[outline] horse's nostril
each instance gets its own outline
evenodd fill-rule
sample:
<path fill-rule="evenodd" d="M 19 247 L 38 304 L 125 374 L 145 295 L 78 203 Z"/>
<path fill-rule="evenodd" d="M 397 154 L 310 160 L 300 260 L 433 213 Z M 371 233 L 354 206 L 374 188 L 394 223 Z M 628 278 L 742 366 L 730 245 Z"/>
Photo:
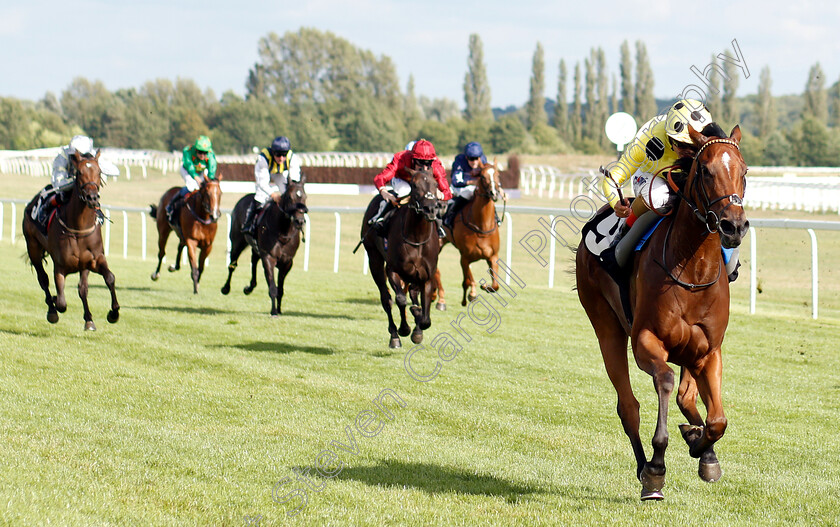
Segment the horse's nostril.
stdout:
<path fill-rule="evenodd" d="M 736 234 L 736 229 L 735 225 L 731 222 L 726 220 L 720 221 L 720 231 L 725 235 L 730 236 Z"/>

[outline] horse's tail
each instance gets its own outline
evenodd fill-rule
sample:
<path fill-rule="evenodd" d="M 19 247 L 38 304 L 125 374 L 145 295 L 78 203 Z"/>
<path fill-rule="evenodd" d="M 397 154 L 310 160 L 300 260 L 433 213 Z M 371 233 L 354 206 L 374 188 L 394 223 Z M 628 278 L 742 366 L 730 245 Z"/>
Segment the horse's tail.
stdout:
<path fill-rule="evenodd" d="M 150 205 L 150 216 L 154 219 L 158 218 L 157 217 L 157 205 L 151 204 Z"/>

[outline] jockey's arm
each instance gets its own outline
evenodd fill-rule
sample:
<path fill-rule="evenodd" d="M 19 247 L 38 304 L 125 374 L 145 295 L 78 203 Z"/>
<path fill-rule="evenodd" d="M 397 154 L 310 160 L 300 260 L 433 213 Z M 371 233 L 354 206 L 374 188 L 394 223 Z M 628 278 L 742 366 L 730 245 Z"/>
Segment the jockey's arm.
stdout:
<path fill-rule="evenodd" d="M 69 166 L 69 159 L 63 150 L 55 159 L 53 163 L 53 168 L 51 180 L 53 188 L 61 190 L 73 185 L 73 180 L 68 172 Z"/>

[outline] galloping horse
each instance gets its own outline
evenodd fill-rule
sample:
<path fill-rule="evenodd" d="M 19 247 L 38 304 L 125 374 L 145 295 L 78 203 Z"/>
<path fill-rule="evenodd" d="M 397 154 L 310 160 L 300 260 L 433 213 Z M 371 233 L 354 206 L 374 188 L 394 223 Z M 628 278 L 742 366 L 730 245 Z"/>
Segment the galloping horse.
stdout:
<path fill-rule="evenodd" d="M 447 236 L 444 243 L 451 243 L 460 251 L 461 257 L 460 262 L 464 279 L 462 283 L 463 291 L 462 306 L 476 298 L 476 282 L 470 270 L 470 264 L 481 259 L 486 260 L 492 272 L 492 285 L 482 287 L 489 292 L 495 292 L 500 287 L 495 276 L 498 276 L 499 230 L 496 221 L 495 203 L 502 194 L 496 164 L 480 164 L 480 173 L 473 199 L 463 207 L 453 220 L 451 229 L 447 229 Z M 438 269 L 435 276 L 438 298 L 437 309 L 445 311 L 445 294 Z"/>
<path fill-rule="evenodd" d="M 168 238 L 174 229 L 179 238 L 179 242 L 175 264 L 169 266 L 169 272 L 180 270 L 181 256 L 183 249 L 187 247 L 194 290 L 194 294 L 198 294 L 198 285 L 204 269 L 205 261 L 211 252 L 218 225 L 217 221 L 221 215 L 220 206 L 222 193 L 220 187 L 221 175 L 215 180 L 205 178 L 199 189 L 186 196 L 178 214 L 178 225 L 174 226 L 169 224 L 165 213 L 160 214 L 179 191 L 179 187 L 173 187 L 164 193 L 157 206 L 150 205 L 150 216 L 155 219 L 159 236 L 158 266 L 151 276 L 154 281 L 158 280 Z M 200 255 L 195 254 L 200 248 Z"/>
<path fill-rule="evenodd" d="M 254 199 L 254 194 L 249 194 L 240 199 L 233 211 L 230 239 L 232 248 L 230 256 L 229 273 L 227 280 L 221 290 L 222 294 L 227 295 L 230 291 L 230 282 L 241 252 L 251 243 L 252 247 L 251 268 L 251 281 L 243 290 L 246 295 L 250 294 L 256 286 L 256 266 L 258 261 L 262 261 L 271 300 L 271 317 L 280 316 L 285 279 L 293 264 L 293 260 L 300 243 L 302 230 L 305 223 L 305 214 L 308 210 L 306 203 L 306 194 L 304 188 L 305 176 L 301 176 L 301 182 L 289 181 L 283 194 L 277 199 L 274 195 L 255 225 L 257 236 L 256 240 L 244 235 L 241 229 L 250 201 Z M 275 268 L 277 272 L 277 279 L 275 283 Z"/>
<path fill-rule="evenodd" d="M 23 224 L 23 232 L 26 242 L 29 259 L 36 271 L 39 283 L 46 295 L 45 300 L 48 307 L 47 320 L 51 323 L 58 323 L 58 313 L 64 313 L 67 307 L 64 289 L 66 275 L 80 272 L 78 290 L 84 309 L 85 330 L 96 330 L 87 301 L 89 271 L 93 271 L 102 275 L 111 295 L 111 309 L 107 316 L 108 323 L 118 322 L 120 308 L 115 291 L 115 276 L 109 269 L 104 253 L 100 227 L 97 218 L 101 172 L 98 164 L 99 154 L 98 150 L 95 157 L 81 156 L 77 151 L 69 158 L 76 175 L 69 202 L 52 213 L 44 236 L 31 218 L 31 211 L 38 196 L 30 202 L 25 209 Z M 57 296 L 50 296 L 49 278 L 44 269 L 45 252 L 49 254 L 53 262 Z"/>
<path fill-rule="evenodd" d="M 435 221 L 438 205 L 436 181 L 430 172 L 409 170 L 411 190 L 407 204 L 399 206 L 391 218 L 385 242 L 380 236 L 367 235 L 372 227 L 367 222 L 378 211 L 379 199 L 372 200 L 365 213 L 362 225 L 361 235 L 368 257 L 371 274 L 379 290 L 381 303 L 388 317 L 390 338 L 389 347 L 394 348 L 401 347 L 400 336 L 411 336 L 412 343 L 420 343 L 423 338 L 423 331 L 431 326 L 430 307 L 434 286 L 433 279 L 436 271 L 440 247 L 440 242 Z M 394 290 L 397 304 L 400 310 L 401 323 L 398 331 L 391 312 L 392 302 L 386 279 Z M 412 302 L 411 310 L 416 326 L 412 332 L 406 321 L 406 310 L 407 300 L 404 286 L 407 286 Z"/>
<path fill-rule="evenodd" d="M 699 459 L 699 476 L 706 481 L 716 481 L 722 473 L 712 445 L 723 436 L 727 424 L 721 400 L 722 344 L 729 317 L 729 286 L 721 254 L 721 245 L 730 248 L 739 246 L 749 226 L 742 204 L 747 167 L 739 151 L 740 129 L 736 125 L 729 137 L 713 122 L 700 133 L 688 127 L 696 151 L 685 184 L 685 191 L 676 191 L 681 199 L 675 213 L 665 218 L 649 239 L 646 249 L 636 254 L 629 280 L 631 323 L 625 318 L 617 284 L 583 245 L 577 249 L 576 272 L 578 294 L 597 336 L 608 375 L 618 394 L 617 411 L 635 454 L 638 477 L 642 484 L 642 499 L 661 499 L 665 476 L 665 451 L 668 444 L 667 417 L 669 399 L 674 388 L 674 374 L 667 361 L 680 366 L 680 380 L 676 402 L 690 424 L 679 426 L 691 456 Z M 653 457 L 647 462 L 639 434 L 640 421 L 639 404 L 634 396 L 629 378 L 627 351 L 628 335 L 631 341 L 636 364 L 653 378 L 659 406 L 657 422 L 652 442 Z M 705 424 L 695 405 L 698 392 L 707 410 Z"/>

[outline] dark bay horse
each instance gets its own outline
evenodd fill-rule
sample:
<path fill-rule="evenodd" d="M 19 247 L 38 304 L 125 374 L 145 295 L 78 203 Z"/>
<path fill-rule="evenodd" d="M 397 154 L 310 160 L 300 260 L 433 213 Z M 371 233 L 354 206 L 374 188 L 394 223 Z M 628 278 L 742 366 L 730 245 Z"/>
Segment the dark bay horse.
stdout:
<path fill-rule="evenodd" d="M 739 151 L 740 129 L 736 125 L 729 137 L 713 122 L 700 133 L 689 127 L 695 153 L 676 212 L 667 217 L 651 237 L 646 248 L 635 256 L 630 277 L 631 327 L 624 313 L 616 284 L 582 243 L 576 253 L 576 273 L 578 294 L 597 336 L 608 375 L 618 395 L 617 410 L 625 432 L 629 437 L 637 464 L 636 473 L 642 484 L 642 499 L 661 499 L 665 476 L 665 451 L 668 444 L 667 417 L 669 399 L 675 386 L 674 373 L 667 362 L 680 366 L 680 379 L 676 402 L 690 424 L 679 426 L 691 456 L 699 459 L 699 475 L 706 481 L 716 481 L 722 473 L 712 445 L 723 436 L 727 423 L 721 400 L 722 344 L 729 317 L 729 286 L 721 255 L 721 247 L 738 247 L 749 226 L 742 204 L 747 167 Z M 659 408 L 652 444 L 654 454 L 648 462 L 639 435 L 640 420 L 639 407 L 630 383 L 627 354 L 628 335 L 637 366 L 653 377 Z M 697 409 L 696 399 L 699 393 L 708 412 L 705 423 Z"/>
<path fill-rule="evenodd" d="M 174 226 L 169 223 L 164 211 L 166 207 L 181 188 L 173 187 L 164 193 L 157 206 L 150 205 L 150 217 L 155 218 L 159 237 L 159 261 L 156 269 L 150 277 L 155 281 L 160 278 L 160 270 L 165 253 L 167 240 L 174 229 L 179 239 L 175 264 L 169 266 L 169 271 L 173 272 L 180 269 L 182 251 L 186 246 L 191 269 L 191 275 L 194 288 L 194 294 L 198 294 L 198 285 L 204 269 L 205 261 L 211 252 L 221 213 L 220 207 L 222 193 L 219 182 L 221 175 L 215 180 L 205 178 L 199 189 L 185 196 L 183 203 L 178 213 L 178 225 Z"/>
<path fill-rule="evenodd" d="M 118 322 L 120 308 L 115 291 L 115 276 L 109 269 L 104 253 L 100 226 L 96 219 L 99 207 L 101 172 L 98 164 L 99 150 L 95 157 L 81 156 L 77 151 L 70 157 L 71 169 L 76 175 L 69 202 L 56 210 L 49 221 L 45 236 L 31 218 L 31 211 L 38 196 L 30 202 L 25 209 L 23 223 L 23 232 L 26 242 L 29 259 L 36 271 L 39 283 L 45 294 L 45 301 L 48 307 L 47 320 L 51 323 L 57 323 L 59 319 L 58 313 L 65 313 L 67 305 L 64 290 L 66 275 L 78 272 L 80 276 L 78 290 L 83 305 L 86 330 L 96 330 L 87 301 L 89 271 L 93 271 L 102 275 L 111 295 L 111 309 L 107 316 L 108 323 Z M 51 296 L 48 276 L 44 269 L 45 254 L 49 254 L 53 262 L 56 296 Z"/>
<path fill-rule="evenodd" d="M 496 164 L 480 164 L 481 173 L 477 176 L 477 184 L 473 199 L 462 208 L 453 220 L 451 229 L 446 230 L 447 236 L 444 243 L 452 243 L 459 251 L 461 255 L 460 261 L 463 275 L 463 291 L 462 306 L 476 298 L 476 282 L 470 269 L 470 264 L 481 259 L 485 260 L 492 271 L 492 285 L 482 287 L 489 292 L 494 292 L 500 288 L 496 278 L 498 274 L 498 258 L 500 242 L 499 230 L 496 221 L 496 213 L 495 202 L 503 195 Z M 435 280 L 438 294 L 438 309 L 445 310 L 445 294 L 438 269 Z"/>
<path fill-rule="evenodd" d="M 249 285 L 242 290 L 247 295 L 253 291 L 257 284 L 256 273 L 257 262 L 261 260 L 271 300 L 271 317 L 280 316 L 285 279 L 293 265 L 293 259 L 298 249 L 301 239 L 301 233 L 305 223 L 305 215 L 308 211 L 304 186 L 306 176 L 302 176 L 299 182 L 289 181 L 283 194 L 279 196 L 273 195 L 264 212 L 256 221 L 255 231 L 257 236 L 256 240 L 243 234 L 241 229 L 249 204 L 254 198 L 254 194 L 249 194 L 240 199 L 233 211 L 230 239 L 231 249 L 228 279 L 220 291 L 226 296 L 230 291 L 230 282 L 240 254 L 250 243 L 252 248 L 251 259 L 251 277 Z M 275 282 L 275 268 L 277 277 Z"/>
<path fill-rule="evenodd" d="M 401 204 L 391 217 L 385 239 L 368 231 L 373 228 L 367 222 L 378 210 L 380 199 L 374 198 L 365 212 L 361 232 L 361 236 L 367 253 L 371 275 L 379 290 L 381 303 L 388 317 L 390 338 L 389 347 L 394 348 L 401 347 L 400 336 L 411 336 L 412 343 L 420 343 L 423 338 L 423 331 L 431 326 L 430 307 L 434 290 L 434 280 L 440 249 L 440 242 L 435 221 L 438 207 L 437 183 L 431 172 L 407 170 L 411 176 L 411 190 L 406 204 Z M 388 288 L 388 282 L 394 291 L 400 312 L 401 323 L 398 331 L 391 312 L 392 300 Z M 415 321 L 415 327 L 412 332 L 406 321 L 406 286 L 412 301 L 411 311 Z"/>

